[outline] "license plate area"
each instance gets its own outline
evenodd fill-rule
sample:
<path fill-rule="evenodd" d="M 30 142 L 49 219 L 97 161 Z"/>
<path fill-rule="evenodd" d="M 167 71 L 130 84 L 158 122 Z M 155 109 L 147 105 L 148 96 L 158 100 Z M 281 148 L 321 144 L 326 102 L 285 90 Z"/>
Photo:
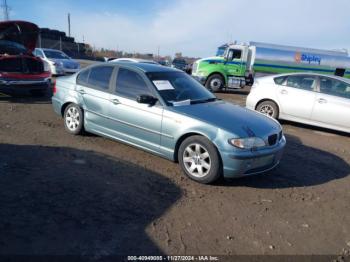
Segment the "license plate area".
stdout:
<path fill-rule="evenodd" d="M 272 164 L 274 160 L 274 155 L 269 155 L 267 156 L 261 157 L 253 159 L 250 165 L 250 169 L 253 169 L 261 167 L 268 166 Z"/>

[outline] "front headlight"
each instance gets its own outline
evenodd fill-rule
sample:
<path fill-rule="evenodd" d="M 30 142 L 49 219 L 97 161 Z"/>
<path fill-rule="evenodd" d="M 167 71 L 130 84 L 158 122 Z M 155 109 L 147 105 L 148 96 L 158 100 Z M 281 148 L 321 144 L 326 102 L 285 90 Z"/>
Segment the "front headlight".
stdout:
<path fill-rule="evenodd" d="M 49 60 L 49 63 L 54 66 L 57 67 L 62 67 L 63 65 L 64 64 L 60 61 L 55 61 Z"/>
<path fill-rule="evenodd" d="M 249 137 L 247 138 L 238 138 L 230 139 L 229 142 L 232 145 L 238 148 L 243 149 L 250 149 L 255 148 L 262 147 L 266 146 L 266 144 L 263 139 L 262 139 L 258 137 Z"/>
<path fill-rule="evenodd" d="M 46 61 L 42 60 L 44 65 L 44 70 L 45 72 L 49 72 L 50 70 L 49 62 L 48 64 Z"/>
<path fill-rule="evenodd" d="M 197 69 L 197 75 L 203 77 L 207 76 L 208 75 L 206 71 L 198 71 Z"/>

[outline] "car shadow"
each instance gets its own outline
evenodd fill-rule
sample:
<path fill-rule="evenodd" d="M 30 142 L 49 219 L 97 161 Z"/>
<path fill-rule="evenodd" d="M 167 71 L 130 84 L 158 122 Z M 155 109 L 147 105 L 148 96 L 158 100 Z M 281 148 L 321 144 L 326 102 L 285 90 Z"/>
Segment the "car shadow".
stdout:
<path fill-rule="evenodd" d="M 228 180 L 220 182 L 220 186 L 244 186 L 258 188 L 272 188 L 270 189 L 297 187 L 305 187 L 323 184 L 334 180 L 343 178 L 350 175 L 350 167 L 348 163 L 341 158 L 331 153 L 302 144 L 299 138 L 290 135 L 286 135 L 287 143 L 283 156 L 279 165 L 273 170 L 265 174 L 261 174 L 235 179 Z"/>
<path fill-rule="evenodd" d="M 168 179 L 158 174 L 119 159 L 93 152 L 61 147 L 48 147 L 29 145 L 22 145 L 0 144 L 0 255 L 75 255 L 99 258 L 110 255 L 140 255 L 163 254 L 147 235 L 145 231 L 146 227 L 163 214 L 182 196 L 182 191 Z M 149 230 L 157 230 L 151 226 Z"/>
<path fill-rule="evenodd" d="M 345 132 L 329 129 L 321 127 L 304 124 L 302 123 L 294 122 L 286 120 L 277 120 L 283 125 L 288 125 L 301 128 L 307 129 L 311 131 L 323 132 L 326 133 L 342 136 L 346 137 L 350 137 L 350 134 Z"/>

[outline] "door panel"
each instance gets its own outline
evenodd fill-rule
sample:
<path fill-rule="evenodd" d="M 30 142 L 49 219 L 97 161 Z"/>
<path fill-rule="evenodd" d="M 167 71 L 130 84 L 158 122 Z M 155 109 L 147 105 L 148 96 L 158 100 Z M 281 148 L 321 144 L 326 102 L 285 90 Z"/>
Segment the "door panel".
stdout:
<path fill-rule="evenodd" d="M 280 106 L 280 113 L 287 116 L 291 116 L 296 117 L 302 119 L 310 119 L 312 112 L 317 93 L 313 91 L 316 87 L 316 78 L 297 75 L 298 76 L 289 76 L 285 83 L 278 85 L 278 88 L 276 90 Z"/>
<path fill-rule="evenodd" d="M 102 132 L 104 127 L 106 127 L 108 123 L 107 116 L 108 118 L 108 110 L 110 94 L 109 91 L 111 79 L 114 70 L 114 66 L 108 66 L 103 65 L 94 67 L 89 70 L 85 70 L 81 72 L 78 76 L 77 81 L 77 86 L 76 90 L 80 93 L 84 102 L 85 122 L 85 128 L 89 130 L 94 130 Z"/>
<path fill-rule="evenodd" d="M 316 102 L 312 116 L 312 120 L 323 123 L 340 127 L 350 128 L 350 84 L 339 80 L 333 79 L 326 77 L 320 77 L 320 93 L 317 94 Z"/>
<path fill-rule="evenodd" d="M 155 152 L 159 152 L 160 143 L 163 108 L 159 103 L 153 105 L 138 103 L 136 100 L 139 95 L 147 95 L 152 96 L 154 95 L 151 90 L 147 85 L 147 79 L 143 74 L 130 69 L 119 67 L 113 92 L 110 97 L 109 110 L 109 128 L 113 135 L 125 141 L 142 147 Z"/>
<path fill-rule="evenodd" d="M 107 119 L 109 102 L 109 98 L 110 94 L 109 93 L 98 90 L 80 85 L 77 85 L 77 90 L 82 96 L 84 103 L 85 120 L 87 128 L 94 125 L 94 129 L 101 129 L 97 126 L 105 127 L 107 124 Z"/>
<path fill-rule="evenodd" d="M 160 146 L 160 137 L 163 109 L 163 107 L 155 105 L 154 107 L 146 104 L 141 104 L 130 99 L 115 95 L 111 95 L 109 106 L 109 122 L 108 126 L 114 136 L 131 143 L 154 151 L 158 151 Z"/>
<path fill-rule="evenodd" d="M 230 49 L 228 53 L 226 61 L 224 62 L 225 70 L 226 74 L 229 75 L 238 76 L 242 75 L 243 66 L 242 65 L 242 56 L 243 52 L 242 50 L 237 48 L 238 49 Z"/>
<path fill-rule="evenodd" d="M 317 96 L 315 106 L 312 115 L 312 120 L 315 121 L 340 127 L 350 128 L 350 99 L 348 99 L 320 93 Z"/>

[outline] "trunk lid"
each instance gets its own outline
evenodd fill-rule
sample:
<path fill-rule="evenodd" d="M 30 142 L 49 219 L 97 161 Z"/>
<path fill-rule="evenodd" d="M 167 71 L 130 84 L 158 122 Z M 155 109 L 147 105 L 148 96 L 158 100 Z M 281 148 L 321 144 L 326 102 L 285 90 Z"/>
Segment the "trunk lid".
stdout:
<path fill-rule="evenodd" d="M 39 32 L 38 26 L 32 23 L 24 21 L 8 21 L 4 22 L 0 22 L 0 41 L 7 41 L 4 43 L 12 44 L 15 49 L 17 43 L 18 44 L 23 46 L 27 49 L 26 52 L 31 53 L 35 48 Z"/>

